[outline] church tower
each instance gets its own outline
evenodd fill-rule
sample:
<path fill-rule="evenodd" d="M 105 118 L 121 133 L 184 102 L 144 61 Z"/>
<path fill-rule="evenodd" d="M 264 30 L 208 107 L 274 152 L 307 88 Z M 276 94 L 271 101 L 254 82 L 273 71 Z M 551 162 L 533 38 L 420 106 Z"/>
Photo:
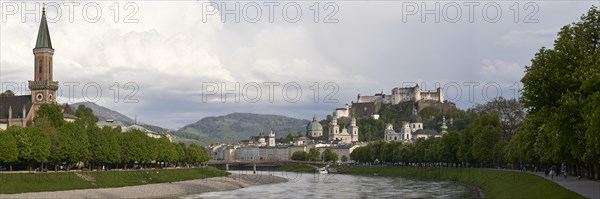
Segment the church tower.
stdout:
<path fill-rule="evenodd" d="M 448 130 L 447 132 L 448 128 L 446 124 L 446 120 L 444 115 L 442 119 L 441 133 L 444 134 L 448 132 Z"/>
<path fill-rule="evenodd" d="M 351 119 L 351 124 L 349 128 L 350 133 L 351 137 L 351 142 L 358 142 L 358 126 L 356 124 L 356 119 L 353 115 Z"/>
<path fill-rule="evenodd" d="M 43 8 L 42 13 L 41 22 L 39 27 L 37 39 L 35 48 L 33 49 L 34 59 L 34 80 L 28 82 L 28 86 L 31 91 L 32 101 L 36 109 L 42 104 L 52 104 L 56 103 L 56 92 L 59 85 L 57 81 L 53 81 L 53 59 L 54 50 L 52 46 L 45 13 L 45 8 Z"/>
<path fill-rule="evenodd" d="M 336 140 L 338 137 L 340 132 L 339 130 L 339 126 L 337 123 L 337 117 L 336 112 L 333 112 L 333 116 L 331 121 L 329 125 L 329 133 L 328 131 L 329 140 Z"/>
<path fill-rule="evenodd" d="M 276 136 L 274 130 L 271 128 L 270 132 L 268 138 L 269 136 L 268 142 L 268 146 L 272 147 L 276 146 Z"/>

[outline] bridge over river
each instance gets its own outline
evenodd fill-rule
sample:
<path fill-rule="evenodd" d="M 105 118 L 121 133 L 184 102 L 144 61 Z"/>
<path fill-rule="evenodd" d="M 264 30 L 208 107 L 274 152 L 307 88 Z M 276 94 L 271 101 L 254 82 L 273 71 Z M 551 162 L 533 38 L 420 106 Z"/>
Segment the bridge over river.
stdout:
<path fill-rule="evenodd" d="M 225 170 L 249 170 L 258 171 L 256 170 L 264 171 L 268 171 L 275 170 L 277 167 L 287 165 L 308 165 L 313 166 L 316 168 L 325 166 L 332 163 L 317 161 L 306 161 L 284 160 L 235 160 L 231 161 L 219 160 L 210 160 L 204 164 L 220 169 Z"/>

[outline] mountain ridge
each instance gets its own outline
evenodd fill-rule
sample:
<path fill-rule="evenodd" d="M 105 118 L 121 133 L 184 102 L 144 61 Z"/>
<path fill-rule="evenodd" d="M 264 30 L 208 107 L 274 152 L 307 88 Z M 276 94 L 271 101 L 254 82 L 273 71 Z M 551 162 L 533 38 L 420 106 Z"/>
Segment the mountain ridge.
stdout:
<path fill-rule="evenodd" d="M 266 133 L 272 129 L 275 131 L 277 137 L 282 137 L 290 133 L 295 134 L 299 132 L 303 133 L 309 120 L 299 119 L 286 116 L 271 114 L 244 113 L 236 112 L 230 114 L 219 116 L 213 116 L 205 117 L 193 123 L 187 125 L 172 133 L 174 135 L 193 140 L 197 140 L 200 144 L 225 143 L 233 143 L 257 135 L 262 132 Z"/>

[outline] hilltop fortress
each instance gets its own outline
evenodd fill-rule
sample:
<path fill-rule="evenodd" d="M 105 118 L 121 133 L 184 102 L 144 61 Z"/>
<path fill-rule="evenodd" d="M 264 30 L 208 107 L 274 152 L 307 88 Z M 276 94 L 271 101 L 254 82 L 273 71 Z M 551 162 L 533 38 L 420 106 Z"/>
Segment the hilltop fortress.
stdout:
<path fill-rule="evenodd" d="M 444 97 L 444 89 L 439 87 L 434 91 L 423 91 L 417 83 L 415 86 L 409 87 L 396 87 L 391 90 L 391 94 L 377 93 L 374 95 L 364 95 L 358 94 L 356 102 L 352 102 L 351 106 L 336 109 L 336 115 L 339 117 L 349 117 L 352 113 L 358 116 L 371 116 L 377 119 L 378 115 L 377 114 L 380 110 L 383 104 L 390 104 L 394 105 L 399 103 L 412 101 L 416 103 L 416 106 L 419 111 L 427 107 L 435 107 L 444 111 L 455 107 L 455 104 L 447 101 Z"/>
<path fill-rule="evenodd" d="M 423 101 L 433 101 L 441 103 L 445 102 L 444 101 L 444 93 L 442 88 L 437 88 L 436 91 L 422 91 L 417 83 L 414 87 L 399 87 L 393 88 L 390 95 L 386 95 L 382 93 L 376 94 L 372 96 L 363 96 L 358 93 L 357 102 L 355 103 L 361 103 L 378 102 L 386 104 L 398 104 L 402 102 L 411 101 L 416 101 L 414 102 Z"/>

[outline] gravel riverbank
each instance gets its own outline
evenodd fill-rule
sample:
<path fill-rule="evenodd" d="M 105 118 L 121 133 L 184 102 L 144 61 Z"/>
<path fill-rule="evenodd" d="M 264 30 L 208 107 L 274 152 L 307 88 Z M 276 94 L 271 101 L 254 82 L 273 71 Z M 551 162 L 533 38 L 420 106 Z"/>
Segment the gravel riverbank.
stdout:
<path fill-rule="evenodd" d="M 257 185 L 287 182 L 287 179 L 271 175 L 257 174 L 233 174 L 228 176 L 168 183 L 149 184 L 145 185 L 123 187 L 75 190 L 48 192 L 39 192 L 15 194 L 1 194 L 0 198 L 175 198 L 180 196 L 218 191 L 227 191 Z"/>

